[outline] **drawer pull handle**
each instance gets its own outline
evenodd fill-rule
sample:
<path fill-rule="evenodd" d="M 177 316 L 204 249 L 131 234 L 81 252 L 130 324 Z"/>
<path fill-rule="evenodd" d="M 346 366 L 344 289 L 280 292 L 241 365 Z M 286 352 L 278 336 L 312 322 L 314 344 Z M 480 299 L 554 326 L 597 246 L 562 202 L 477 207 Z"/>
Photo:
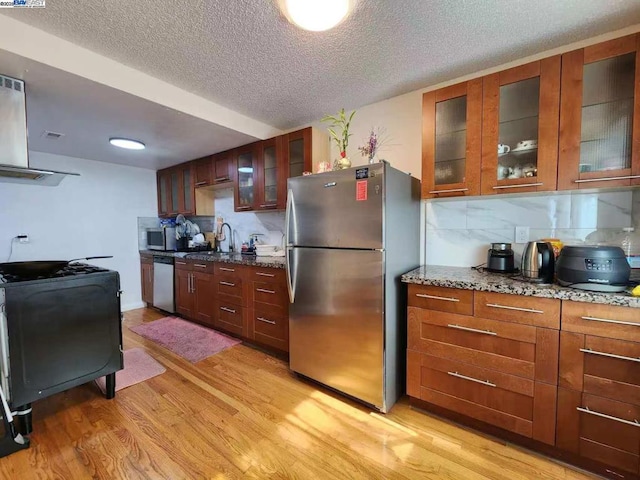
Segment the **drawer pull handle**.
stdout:
<path fill-rule="evenodd" d="M 236 312 L 236 310 L 221 306 L 220 309 L 221 310 L 230 313 L 235 314 Z"/>
<path fill-rule="evenodd" d="M 630 421 L 598 412 L 593 410 L 591 410 L 587 407 L 577 407 L 577 410 L 581 412 L 600 417 L 615 421 L 633 426 L 640 427 L 640 422 L 637 420 Z"/>
<path fill-rule="evenodd" d="M 219 284 L 232 287 L 235 287 L 235 283 L 228 282 L 224 281 L 220 281 Z"/>
<path fill-rule="evenodd" d="M 544 311 L 533 309 L 524 308 L 518 307 L 508 306 L 497 304 L 487 303 L 486 306 L 488 307 L 502 309 L 518 311 L 531 313 L 542 314 L 544 313 Z"/>
<path fill-rule="evenodd" d="M 481 384 L 492 387 L 496 387 L 497 385 L 487 380 L 481 380 L 470 377 L 457 373 L 459 372 L 454 372 L 448 371 L 448 375 L 452 376 L 466 380 Z"/>
<path fill-rule="evenodd" d="M 186 262 L 176 261 L 175 260 L 175 264 L 181 265 L 185 265 L 187 264 Z"/>
<path fill-rule="evenodd" d="M 258 288 L 257 287 L 256 291 L 264 293 L 273 294 L 275 294 L 275 291 L 266 289 Z"/>
<path fill-rule="evenodd" d="M 277 323 L 275 321 L 269 320 L 263 317 L 256 317 L 256 319 L 262 322 L 274 325 Z"/>
<path fill-rule="evenodd" d="M 588 179 L 582 179 L 574 180 L 574 183 L 586 183 L 604 181 L 613 181 L 618 180 L 633 179 L 640 178 L 640 175 L 629 175 L 625 176 L 620 176 L 608 177 Z"/>
<path fill-rule="evenodd" d="M 205 268 L 207 268 L 207 265 L 201 264 L 194 264 L 194 267 Z"/>
<path fill-rule="evenodd" d="M 458 189 L 453 189 L 435 190 L 427 192 L 430 194 L 451 193 L 460 192 L 464 192 L 468 191 L 468 188 L 460 188 Z"/>
<path fill-rule="evenodd" d="M 476 329 L 455 324 L 448 324 L 447 327 L 460 330 L 489 335 L 496 336 L 497 334 L 498 333 L 488 330 L 484 330 Z"/>
<path fill-rule="evenodd" d="M 631 361 L 635 362 L 640 363 L 640 358 L 623 356 L 604 352 L 596 351 L 591 349 L 587 349 L 581 348 L 580 351 L 584 353 L 592 354 L 617 359 Z"/>
<path fill-rule="evenodd" d="M 461 301 L 458 298 L 437 296 L 425 294 L 419 294 L 419 293 L 415 295 L 418 297 L 431 299 L 447 301 L 452 302 L 457 302 Z"/>
<path fill-rule="evenodd" d="M 536 183 L 531 183 L 515 185 L 511 185 L 493 186 L 492 189 L 497 190 L 513 188 L 522 188 L 538 186 L 542 186 L 543 184 L 542 182 L 538 182 Z"/>
<path fill-rule="evenodd" d="M 636 323 L 617 320 L 605 319 L 596 317 L 582 316 L 581 319 L 589 321 L 595 321 L 599 322 L 616 324 L 634 326 L 639 327 L 640 325 L 640 324 Z"/>
<path fill-rule="evenodd" d="M 223 267 L 220 267 L 219 270 L 227 272 L 235 272 L 235 269 Z"/>
<path fill-rule="evenodd" d="M 256 275 L 260 276 L 271 277 L 275 277 L 275 274 L 272 274 L 260 272 L 256 272 Z"/>

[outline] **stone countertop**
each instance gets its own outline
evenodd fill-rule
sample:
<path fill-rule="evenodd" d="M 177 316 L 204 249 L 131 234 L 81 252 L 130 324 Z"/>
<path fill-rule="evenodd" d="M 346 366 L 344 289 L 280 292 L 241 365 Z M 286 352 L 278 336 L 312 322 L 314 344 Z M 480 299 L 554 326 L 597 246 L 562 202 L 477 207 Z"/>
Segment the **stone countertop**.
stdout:
<path fill-rule="evenodd" d="M 258 267 L 285 269 L 285 257 L 277 257 L 242 255 L 240 253 L 226 254 L 218 253 L 210 254 L 199 252 L 175 252 L 161 251 L 141 250 L 140 255 L 150 255 L 165 256 L 177 258 L 185 258 L 195 260 L 244 265 Z"/>
<path fill-rule="evenodd" d="M 554 285 L 541 285 L 520 280 L 511 275 L 477 271 L 471 268 L 428 265 L 419 267 L 402 275 L 402 281 L 407 283 L 492 292 L 566 300 L 640 308 L 640 297 L 634 297 L 627 293 L 606 293 L 592 292 Z"/>

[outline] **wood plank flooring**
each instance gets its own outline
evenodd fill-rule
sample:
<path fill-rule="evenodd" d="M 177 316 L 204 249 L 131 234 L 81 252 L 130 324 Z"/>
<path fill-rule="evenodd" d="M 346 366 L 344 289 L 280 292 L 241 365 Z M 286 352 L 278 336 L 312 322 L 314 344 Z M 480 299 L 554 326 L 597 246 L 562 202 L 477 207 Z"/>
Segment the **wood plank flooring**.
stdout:
<path fill-rule="evenodd" d="M 496 441 L 411 409 L 404 399 L 387 415 L 379 414 L 295 377 L 284 362 L 245 345 L 236 346 L 194 365 L 124 328 L 125 348 L 142 347 L 167 368 L 167 373 L 118 392 L 114 400 L 107 401 L 92 383 L 54 396 L 34 404 L 34 430 L 31 449 L 0 459 L 0 479 L 225 479 L 248 478 L 290 479 L 491 479 L 508 480 L 531 479 L 560 479 L 573 480 L 595 478 L 523 450 Z M 131 326 L 163 317 L 151 308 L 125 313 L 125 326 Z"/>

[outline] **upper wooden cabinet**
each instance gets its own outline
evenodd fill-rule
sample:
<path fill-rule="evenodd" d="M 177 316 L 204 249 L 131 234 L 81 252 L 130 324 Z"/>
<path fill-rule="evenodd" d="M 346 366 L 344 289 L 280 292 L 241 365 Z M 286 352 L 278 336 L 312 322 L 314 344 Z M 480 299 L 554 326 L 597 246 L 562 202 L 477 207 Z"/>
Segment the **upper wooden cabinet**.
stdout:
<path fill-rule="evenodd" d="M 282 137 L 276 137 L 262 142 L 259 149 L 256 174 L 255 178 L 257 182 L 256 196 L 254 204 L 255 210 L 267 210 L 280 208 L 284 204 L 282 184 L 284 166 L 282 156 Z M 286 183 L 286 176 L 283 181 Z"/>
<path fill-rule="evenodd" d="M 191 215 L 195 214 L 194 189 L 194 184 L 195 170 L 193 162 L 190 162 L 162 170 L 157 173 L 157 180 L 158 210 L 159 216 L 174 216 L 178 214 Z"/>
<path fill-rule="evenodd" d="M 235 149 L 234 158 L 234 201 L 235 211 L 245 211 L 253 209 L 256 196 L 256 190 L 257 166 L 261 148 L 261 142 L 257 142 Z"/>
<path fill-rule="evenodd" d="M 447 87 L 436 91 L 428 92 L 423 95 L 422 173 L 422 198 L 480 194 L 481 131 L 482 119 L 482 79 L 476 79 L 471 81 Z"/>
<path fill-rule="evenodd" d="M 218 184 L 232 181 L 233 150 L 229 150 L 214 155 L 212 158 L 213 183 Z"/>
<path fill-rule="evenodd" d="M 213 177 L 213 158 L 210 156 L 208 156 L 194 161 L 195 165 L 194 171 L 195 177 L 195 182 L 194 184 L 196 188 L 211 185 Z"/>
<path fill-rule="evenodd" d="M 561 59 L 559 55 L 486 76 L 483 80 L 482 169 L 481 194 L 547 191 L 557 190 L 556 178 L 557 174 Z"/>
<path fill-rule="evenodd" d="M 640 34 L 635 34 L 570 52 L 562 55 L 562 97 L 560 119 L 560 143 L 558 179 L 558 189 L 568 189 L 640 185 Z"/>

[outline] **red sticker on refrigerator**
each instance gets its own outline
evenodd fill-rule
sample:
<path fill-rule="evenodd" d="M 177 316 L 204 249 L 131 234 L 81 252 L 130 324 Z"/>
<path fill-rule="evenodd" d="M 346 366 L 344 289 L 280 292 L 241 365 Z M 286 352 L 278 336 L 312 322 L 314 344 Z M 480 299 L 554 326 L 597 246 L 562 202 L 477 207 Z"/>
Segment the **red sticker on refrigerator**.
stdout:
<path fill-rule="evenodd" d="M 360 181 L 356 181 L 356 200 L 359 201 L 365 201 L 367 200 L 368 188 L 367 180 L 358 180 Z"/>

